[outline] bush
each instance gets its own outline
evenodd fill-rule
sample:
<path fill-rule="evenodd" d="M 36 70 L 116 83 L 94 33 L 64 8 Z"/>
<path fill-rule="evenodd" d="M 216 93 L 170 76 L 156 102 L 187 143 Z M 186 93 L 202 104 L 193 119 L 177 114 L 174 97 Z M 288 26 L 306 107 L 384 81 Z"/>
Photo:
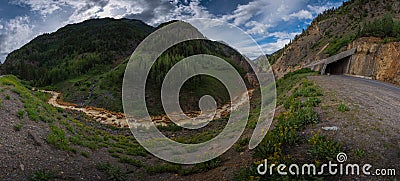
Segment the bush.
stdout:
<path fill-rule="evenodd" d="M 370 22 L 365 22 L 365 23 L 361 32 L 359 36 L 372 36 L 384 38 L 391 37 L 395 37 L 400 38 L 400 21 L 398 21 L 394 20 L 392 15 L 388 14 L 387 14 L 383 17 L 379 19 L 376 19 Z"/>

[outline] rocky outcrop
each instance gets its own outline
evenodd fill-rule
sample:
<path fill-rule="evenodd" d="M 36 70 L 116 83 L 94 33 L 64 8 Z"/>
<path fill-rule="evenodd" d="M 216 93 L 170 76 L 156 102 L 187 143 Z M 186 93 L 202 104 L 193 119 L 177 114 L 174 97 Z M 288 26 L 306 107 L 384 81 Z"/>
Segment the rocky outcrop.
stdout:
<path fill-rule="evenodd" d="M 367 38 L 360 38 L 351 43 L 347 49 L 356 48 L 356 53 L 352 56 L 351 61 L 349 68 L 349 74 L 371 77 L 374 79 L 383 81 L 398 85 L 400 85 L 400 42 L 395 42 L 383 43 L 383 39 L 371 37 Z"/>
<path fill-rule="evenodd" d="M 333 55 L 356 47 L 358 52 L 354 57 L 354 63 L 350 67 L 350 74 L 367 76 L 379 80 L 399 85 L 399 61 L 398 57 L 399 43 L 397 42 L 383 43 L 383 40 L 378 38 L 369 38 L 367 37 L 355 39 L 363 28 L 364 24 L 383 17 L 390 13 L 396 21 L 400 19 L 400 12 L 394 10 L 400 9 L 400 1 L 396 0 L 375 1 L 353 0 L 345 2 L 340 8 L 328 10 L 315 18 L 308 28 L 298 35 L 287 45 L 280 51 L 284 52 L 275 55 L 281 55 L 272 66 L 276 78 L 278 79 L 289 73 L 329 57 Z"/>

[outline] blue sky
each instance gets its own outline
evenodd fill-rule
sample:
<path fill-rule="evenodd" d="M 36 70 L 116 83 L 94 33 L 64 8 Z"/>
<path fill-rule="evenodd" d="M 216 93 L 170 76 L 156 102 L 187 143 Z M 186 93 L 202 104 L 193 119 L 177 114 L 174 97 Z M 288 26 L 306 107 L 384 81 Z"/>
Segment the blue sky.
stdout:
<path fill-rule="evenodd" d="M 271 53 L 281 48 L 286 44 L 310 24 L 313 18 L 326 9 L 340 6 L 344 0 L 231 0 L 42 0 L 2 0 L 0 3 L 0 59 L 2 63 L 8 54 L 14 50 L 19 48 L 40 34 L 53 32 L 62 27 L 68 24 L 81 22 L 87 19 L 108 17 L 119 18 L 130 18 L 139 19 L 150 25 L 155 26 L 163 22 L 175 19 L 184 20 L 192 18 L 210 18 L 231 23 L 242 29 L 256 40 L 265 53 Z M 259 55 L 249 53 L 247 56 L 254 58 Z M 228 39 L 233 37 L 226 35 Z"/>

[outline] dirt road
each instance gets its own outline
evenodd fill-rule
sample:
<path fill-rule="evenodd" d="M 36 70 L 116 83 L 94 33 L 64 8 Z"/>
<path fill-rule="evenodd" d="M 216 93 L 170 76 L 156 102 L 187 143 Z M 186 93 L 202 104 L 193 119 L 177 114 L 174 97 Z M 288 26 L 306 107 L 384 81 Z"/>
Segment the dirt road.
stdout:
<path fill-rule="evenodd" d="M 324 95 L 322 99 L 322 122 L 317 125 L 318 129 L 328 126 L 337 126 L 339 131 L 322 131 L 325 133 L 344 143 L 346 151 L 350 157 L 349 161 L 353 161 L 374 164 L 375 168 L 395 167 L 400 172 L 400 87 L 378 81 L 346 76 L 334 75 L 336 76 L 323 76 L 309 77 L 310 80 L 315 81 L 324 91 Z M 349 111 L 339 111 L 338 106 L 343 104 L 349 107 Z"/>

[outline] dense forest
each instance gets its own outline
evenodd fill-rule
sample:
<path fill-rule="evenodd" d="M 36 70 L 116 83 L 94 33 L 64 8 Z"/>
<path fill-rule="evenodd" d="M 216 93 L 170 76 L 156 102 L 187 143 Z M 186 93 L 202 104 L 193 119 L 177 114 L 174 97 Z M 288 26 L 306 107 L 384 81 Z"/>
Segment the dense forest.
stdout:
<path fill-rule="evenodd" d="M 118 20 L 107 18 L 105 19 L 88 20 L 84 22 L 67 26 L 60 29 L 56 32 L 39 36 L 21 48 L 9 54 L 5 62 L 1 67 L 2 74 L 14 74 L 25 80 L 29 81 L 35 86 L 43 86 L 53 84 L 65 80 L 77 77 L 84 74 L 96 74 L 110 70 L 131 54 L 136 46 L 149 34 L 155 29 L 145 24 L 141 21 L 124 19 Z"/>
<path fill-rule="evenodd" d="M 56 90 L 62 92 L 62 97 L 64 101 L 76 103 L 83 106 L 88 105 L 107 109 L 118 112 L 122 111 L 122 84 L 126 66 L 130 56 L 143 39 L 152 32 L 175 21 L 167 22 L 155 27 L 147 25 L 140 21 L 124 19 L 119 20 L 108 18 L 89 20 L 76 24 L 66 26 L 53 33 L 39 36 L 26 45 L 10 54 L 7 58 L 5 63 L 0 68 L 3 74 L 13 74 L 28 82 L 33 86 Z M 182 59 L 197 54 L 207 54 L 217 56 L 225 60 L 235 67 L 243 77 L 250 71 L 248 63 L 237 51 L 221 43 L 207 40 L 192 40 L 175 45 L 163 53 L 157 60 L 151 70 L 148 78 L 146 91 L 150 111 L 155 114 L 161 114 L 162 109 L 159 97 L 162 82 L 169 69 Z M 186 82 L 181 90 L 182 107 L 187 110 L 197 109 L 197 102 L 200 97 L 206 94 L 214 96 L 219 106 L 229 100 L 229 95 L 222 84 L 214 78 L 202 75 L 193 77 Z M 188 31 L 177 30 L 180 37 L 198 30 L 189 24 L 184 24 Z M 158 41 L 164 41 L 161 36 Z"/>

